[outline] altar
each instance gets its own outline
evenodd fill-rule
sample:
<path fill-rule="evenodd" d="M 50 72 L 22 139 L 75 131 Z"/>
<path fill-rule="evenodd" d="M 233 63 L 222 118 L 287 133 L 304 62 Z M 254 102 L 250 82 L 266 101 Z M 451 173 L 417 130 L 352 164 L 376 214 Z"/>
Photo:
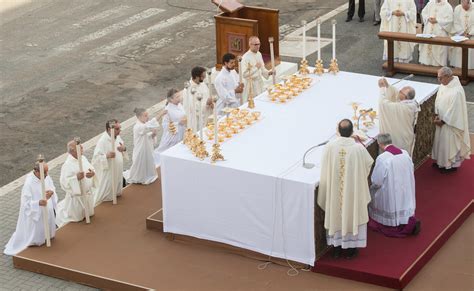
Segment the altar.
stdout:
<path fill-rule="evenodd" d="M 307 157 L 307 161 L 316 165 L 313 169 L 302 168 L 302 156 L 308 148 L 334 138 L 337 124 L 342 118 L 351 118 L 354 114 L 351 104 L 356 101 L 361 108 L 377 108 L 379 96 L 378 77 L 341 71 L 339 74 L 307 75 L 313 79 L 312 86 L 293 99 L 285 103 L 271 102 L 266 91 L 255 99 L 255 111 L 261 112 L 261 118 L 251 126 L 221 144 L 221 150 L 226 160 L 211 164 L 209 158 L 202 161 L 195 157 L 185 145 L 181 143 L 162 153 L 161 166 L 164 232 L 184 235 L 227 244 L 278 258 L 314 265 L 317 256 L 315 234 L 317 227 L 315 220 L 315 190 L 319 183 L 321 158 L 323 147 L 316 148 Z M 415 160 L 425 157 L 432 139 L 430 119 L 437 85 L 411 81 L 402 81 L 395 87 L 412 86 L 416 91 L 416 99 L 422 107 L 418 122 Z M 367 130 L 368 139 L 364 142 L 366 146 L 373 142 L 378 133 L 377 118 L 374 126 Z M 206 146 L 211 153 L 211 142 Z M 388 79 L 391 84 L 396 79 Z"/>

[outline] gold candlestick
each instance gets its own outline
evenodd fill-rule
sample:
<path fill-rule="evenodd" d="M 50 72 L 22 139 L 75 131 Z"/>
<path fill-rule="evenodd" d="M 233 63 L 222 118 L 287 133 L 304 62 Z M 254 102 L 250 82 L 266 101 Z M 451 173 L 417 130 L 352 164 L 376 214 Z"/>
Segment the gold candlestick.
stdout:
<path fill-rule="evenodd" d="M 254 98 L 253 93 L 253 86 L 252 82 L 251 73 L 252 66 L 249 62 L 247 65 L 248 80 L 247 83 L 249 87 L 248 96 L 248 108 L 252 109 L 255 108 Z"/>
<path fill-rule="evenodd" d="M 321 59 L 318 59 L 315 64 L 315 69 L 313 73 L 315 74 L 322 75 L 324 72 L 324 68 L 323 63 Z"/>
<path fill-rule="evenodd" d="M 219 160 L 224 160 L 224 158 L 222 154 L 221 155 L 220 146 L 218 143 L 214 143 L 216 144 L 213 144 L 212 149 L 211 163 L 214 163 Z"/>
<path fill-rule="evenodd" d="M 302 59 L 300 63 L 300 67 L 299 72 L 300 74 L 305 75 L 309 74 L 308 63 L 309 62 L 305 59 Z"/>
<path fill-rule="evenodd" d="M 338 62 L 337 64 L 337 59 L 332 59 L 329 67 L 328 71 L 334 74 L 337 74 L 339 71 Z"/>

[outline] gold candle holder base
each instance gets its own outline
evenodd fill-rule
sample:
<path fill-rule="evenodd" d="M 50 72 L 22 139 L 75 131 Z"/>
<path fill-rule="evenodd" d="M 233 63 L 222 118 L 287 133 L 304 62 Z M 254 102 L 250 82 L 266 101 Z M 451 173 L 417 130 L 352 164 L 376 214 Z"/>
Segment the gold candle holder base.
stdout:
<path fill-rule="evenodd" d="M 212 149 L 211 163 L 215 163 L 215 162 L 220 160 L 223 161 L 224 159 L 223 154 L 222 156 L 220 149 L 220 145 L 218 143 L 214 143 L 216 144 L 213 144 Z"/>
<path fill-rule="evenodd" d="M 301 75 L 305 75 L 309 74 L 308 63 L 309 62 L 305 59 L 302 59 L 300 63 L 300 67 L 299 72 Z"/>
<path fill-rule="evenodd" d="M 324 68 L 323 63 L 321 59 L 318 59 L 315 64 L 315 69 L 313 73 L 315 74 L 322 75 L 324 72 Z"/>
<path fill-rule="evenodd" d="M 255 104 L 253 96 L 249 95 L 248 98 L 248 108 L 252 109 L 255 108 Z"/>
<path fill-rule="evenodd" d="M 199 143 L 196 150 L 195 156 L 201 160 L 205 160 L 203 159 L 209 156 L 209 154 L 205 147 L 205 143 L 203 141 L 199 141 Z"/>
<path fill-rule="evenodd" d="M 193 137 L 193 133 L 191 128 L 187 128 L 185 131 L 184 137 L 183 140 L 183 144 L 184 144 L 189 147 L 192 139 Z"/>
<path fill-rule="evenodd" d="M 339 68 L 338 66 L 337 59 L 332 59 L 330 64 L 329 67 L 328 71 L 331 73 L 336 74 L 339 72 Z"/>

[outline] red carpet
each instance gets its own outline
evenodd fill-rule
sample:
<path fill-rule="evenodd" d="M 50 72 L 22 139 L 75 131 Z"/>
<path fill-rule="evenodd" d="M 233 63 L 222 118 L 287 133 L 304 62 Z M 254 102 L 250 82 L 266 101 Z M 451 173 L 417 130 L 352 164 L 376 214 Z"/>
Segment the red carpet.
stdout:
<path fill-rule="evenodd" d="M 432 161 L 428 159 L 415 173 L 417 202 L 416 217 L 420 219 L 422 223 L 421 233 L 417 236 L 404 238 L 389 238 L 368 229 L 367 248 L 360 249 L 359 255 L 355 260 L 333 259 L 329 253 L 315 263 L 314 272 L 345 278 L 397 289 L 404 288 L 430 259 L 469 216 L 474 211 L 474 156 L 471 156 L 471 160 L 465 160 L 458 172 L 447 174 L 442 174 L 436 169 L 431 167 Z"/>

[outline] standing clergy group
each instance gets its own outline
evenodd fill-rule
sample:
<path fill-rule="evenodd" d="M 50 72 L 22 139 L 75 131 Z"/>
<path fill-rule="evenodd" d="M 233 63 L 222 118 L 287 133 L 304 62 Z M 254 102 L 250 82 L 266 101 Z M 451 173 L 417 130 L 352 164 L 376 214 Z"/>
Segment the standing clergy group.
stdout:
<path fill-rule="evenodd" d="M 433 35 L 441 37 L 463 36 L 468 39 L 472 39 L 474 32 L 474 10 L 471 0 L 462 0 L 460 4 L 453 9 L 450 3 L 446 0 L 430 0 L 421 12 L 421 16 L 423 27 L 423 33 L 427 35 Z M 385 0 L 381 8 L 380 15 L 382 21 L 380 31 L 398 32 L 416 34 L 416 8 L 415 1 L 411 0 Z M 419 44 L 419 63 L 432 66 L 447 66 L 448 64 L 454 67 L 461 67 L 461 48 L 449 48 L 445 46 L 426 44 Z M 409 63 L 413 58 L 414 43 L 394 41 L 394 58 L 395 62 Z M 469 69 L 474 69 L 474 50 L 469 48 Z M 383 59 L 387 60 L 387 43 L 385 40 Z"/>

